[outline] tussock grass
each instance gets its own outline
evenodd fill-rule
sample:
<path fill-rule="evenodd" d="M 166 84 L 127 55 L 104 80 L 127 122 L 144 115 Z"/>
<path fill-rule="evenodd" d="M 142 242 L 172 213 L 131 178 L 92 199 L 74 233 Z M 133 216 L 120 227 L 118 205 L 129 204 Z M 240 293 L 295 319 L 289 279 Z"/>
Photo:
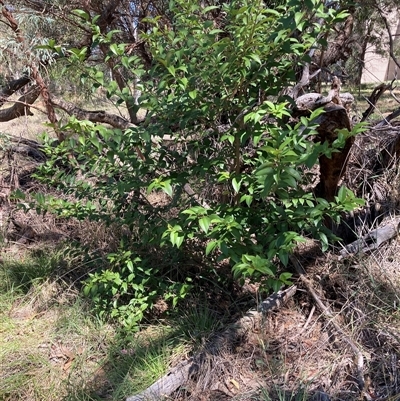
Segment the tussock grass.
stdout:
<path fill-rule="evenodd" d="M 223 319 L 221 319 L 220 312 L 213 310 L 210 304 L 201 299 L 193 299 L 187 302 L 187 307 L 182 309 L 179 314 L 175 314 L 174 319 L 174 323 L 181 334 L 183 340 L 192 347 L 197 347 L 203 345 L 209 338 L 210 334 L 222 329 L 223 329 Z"/>

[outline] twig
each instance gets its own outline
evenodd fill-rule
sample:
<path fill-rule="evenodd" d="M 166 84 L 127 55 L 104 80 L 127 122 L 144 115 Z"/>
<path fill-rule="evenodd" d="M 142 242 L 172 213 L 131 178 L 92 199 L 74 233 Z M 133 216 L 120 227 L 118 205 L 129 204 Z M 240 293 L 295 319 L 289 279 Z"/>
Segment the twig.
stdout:
<path fill-rule="evenodd" d="M 303 332 L 308 326 L 311 320 L 316 308 L 315 309 L 315 305 L 313 305 L 307 320 L 303 327 L 301 331 Z"/>

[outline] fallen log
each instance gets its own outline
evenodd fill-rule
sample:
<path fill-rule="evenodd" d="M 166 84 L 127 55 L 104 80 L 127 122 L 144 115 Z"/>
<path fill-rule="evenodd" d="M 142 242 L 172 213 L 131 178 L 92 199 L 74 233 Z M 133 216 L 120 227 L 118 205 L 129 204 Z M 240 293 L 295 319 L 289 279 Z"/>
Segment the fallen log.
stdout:
<path fill-rule="evenodd" d="M 125 401 L 159 401 L 164 397 L 168 397 L 197 373 L 200 371 L 203 363 L 210 363 L 210 359 L 206 357 L 209 354 L 215 354 L 220 349 L 240 338 L 252 329 L 258 324 L 266 313 L 280 307 L 291 297 L 295 294 L 297 287 L 292 286 L 287 289 L 273 294 L 260 304 L 256 310 L 251 310 L 237 322 L 229 326 L 222 334 L 215 336 L 205 348 L 197 354 L 188 360 L 182 362 L 172 369 L 165 375 L 145 390 L 139 394 L 127 397 Z"/>
<path fill-rule="evenodd" d="M 399 234 L 400 230 L 400 217 L 394 219 L 390 222 L 383 226 L 373 230 L 364 236 L 353 242 L 345 246 L 340 252 L 339 259 L 358 254 L 363 254 L 370 251 L 377 249 L 381 244 L 393 238 Z"/>
<path fill-rule="evenodd" d="M 25 115 L 32 116 L 33 114 L 30 110 L 30 106 L 34 103 L 41 93 L 39 89 L 36 85 L 36 87 L 32 87 L 30 91 L 20 97 L 17 102 L 14 103 L 14 105 L 8 108 L 0 110 L 0 122 L 7 122 L 17 118 Z"/>

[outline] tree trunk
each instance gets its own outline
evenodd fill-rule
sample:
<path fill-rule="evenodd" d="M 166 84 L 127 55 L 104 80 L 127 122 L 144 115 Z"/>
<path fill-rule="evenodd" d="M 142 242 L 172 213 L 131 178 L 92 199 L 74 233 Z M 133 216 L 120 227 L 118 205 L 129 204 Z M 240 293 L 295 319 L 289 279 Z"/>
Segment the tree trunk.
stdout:
<path fill-rule="evenodd" d="M 321 68 L 323 67 L 328 68 L 333 64 L 341 60 L 345 61 L 349 58 L 352 53 L 352 46 L 353 42 L 351 39 L 351 35 L 353 31 L 354 21 L 354 17 L 350 14 L 347 18 L 343 27 L 337 34 L 334 38 L 328 38 L 328 44 L 327 48 L 323 50 L 319 50 L 315 52 L 312 58 L 313 64 L 313 68 L 311 72 L 314 72 L 317 68 Z"/>

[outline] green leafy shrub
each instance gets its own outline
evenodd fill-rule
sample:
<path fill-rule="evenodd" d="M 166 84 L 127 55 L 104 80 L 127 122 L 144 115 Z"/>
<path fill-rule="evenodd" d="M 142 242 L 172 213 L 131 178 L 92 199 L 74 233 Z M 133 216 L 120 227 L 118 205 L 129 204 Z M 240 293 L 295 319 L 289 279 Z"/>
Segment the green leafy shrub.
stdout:
<path fill-rule="evenodd" d="M 243 280 L 247 278 L 261 282 L 264 289 L 276 289 L 289 282 L 291 274 L 278 271 L 279 262 L 287 267 L 290 254 L 296 245 L 310 235 L 321 241 L 323 248 L 327 248 L 331 233 L 324 223 L 328 217 L 338 223 L 343 212 L 352 209 L 360 203 L 347 188 L 341 188 L 333 203 L 317 198 L 310 192 L 307 171 L 317 164 L 321 154 L 329 155 L 343 145 L 342 139 L 332 146 L 314 141 L 316 134 L 315 120 L 322 111 L 318 110 L 294 125 L 288 124 L 290 99 L 281 95 L 283 89 L 295 81 L 294 69 L 309 61 L 308 51 L 323 40 L 325 31 L 347 16 L 343 11 L 326 10 L 320 1 L 290 1 L 284 6 L 267 9 L 262 1 L 232 1 L 222 6 L 223 21 L 218 25 L 211 15 L 216 6 L 203 8 L 195 1 L 178 0 L 170 3 L 173 25 L 167 28 L 154 21 L 153 30 L 142 35 L 153 57 L 152 67 L 146 71 L 138 57 L 125 55 L 125 45 L 113 43 L 112 33 L 102 37 L 96 24 L 92 25 L 95 42 L 110 46 L 109 56 L 140 79 L 142 94 L 137 107 L 148 111 L 146 123 L 121 131 L 73 118 L 60 130 L 73 133 L 56 148 L 48 147 L 49 160 L 38 173 L 42 180 L 73 196 L 62 199 L 37 199 L 41 208 L 48 208 L 65 217 L 87 218 L 124 225 L 130 229 L 131 237 L 118 253 L 109 256 L 110 268 L 90 275 L 85 288 L 86 294 L 91 296 L 100 313 L 107 313 L 130 326 L 137 324 L 159 296 L 180 300 L 189 290 L 184 274 L 172 281 L 160 266 L 149 264 L 146 255 L 138 255 L 147 246 L 181 246 L 193 242 L 204 244 L 205 255 L 214 260 L 230 260 L 235 278 Z M 109 97 L 117 97 L 119 102 L 133 100 L 129 90 L 121 91 L 114 81 L 107 84 L 102 72 L 86 67 L 84 79 L 94 78 L 96 87 L 104 87 Z M 168 206 L 156 207 L 146 197 L 159 192 L 165 193 L 169 199 Z M 83 63 L 82 53 L 75 49 L 69 62 Z M 187 184 L 198 193 L 200 200 L 187 195 Z M 172 138 L 168 145 L 156 140 L 167 134 Z M 325 20 L 324 24 L 315 23 L 315 18 Z"/>

